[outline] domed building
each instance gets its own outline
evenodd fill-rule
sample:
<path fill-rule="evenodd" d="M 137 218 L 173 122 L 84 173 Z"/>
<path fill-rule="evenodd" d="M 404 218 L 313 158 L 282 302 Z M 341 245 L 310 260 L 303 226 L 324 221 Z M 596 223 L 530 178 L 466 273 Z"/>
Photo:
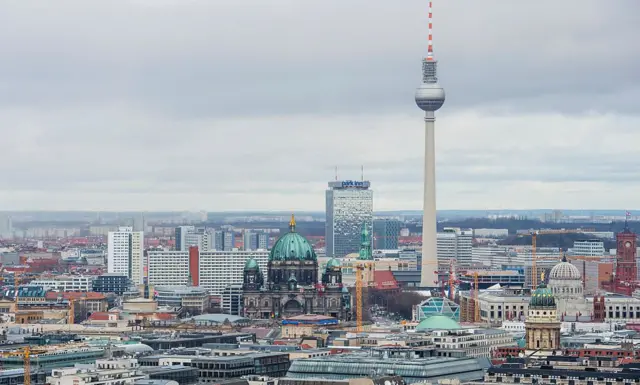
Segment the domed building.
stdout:
<path fill-rule="evenodd" d="M 561 320 L 566 321 L 578 320 L 582 318 L 589 317 L 592 311 L 584 296 L 584 291 L 582 276 L 577 267 L 567 261 L 566 256 L 564 256 L 561 262 L 555 265 L 550 271 L 548 285 L 549 289 L 552 292 L 557 304 L 557 309 Z"/>
<path fill-rule="evenodd" d="M 526 355 L 551 355 L 555 351 L 560 350 L 560 335 L 561 323 L 558 318 L 558 313 L 555 298 L 551 289 L 542 284 L 533 292 L 530 300 L 525 325 L 525 329 Z"/>
<path fill-rule="evenodd" d="M 330 260 L 322 277 L 323 285 L 319 285 L 317 256 L 311 244 L 295 230 L 296 224 L 293 215 L 289 225 L 290 231 L 277 240 L 270 252 L 267 268 L 267 282 L 263 280 L 257 263 L 251 259 L 246 262 L 243 282 L 244 312 L 245 316 L 254 319 L 287 318 L 302 314 L 317 314 L 346 319 L 347 313 L 342 291 L 342 273 L 339 261 L 334 259 Z"/>

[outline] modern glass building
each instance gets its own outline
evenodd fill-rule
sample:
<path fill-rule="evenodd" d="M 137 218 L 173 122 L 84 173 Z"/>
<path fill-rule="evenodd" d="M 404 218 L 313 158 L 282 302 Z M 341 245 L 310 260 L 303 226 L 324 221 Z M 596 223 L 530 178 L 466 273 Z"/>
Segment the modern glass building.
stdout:
<path fill-rule="evenodd" d="M 398 248 L 398 243 L 402 224 L 400 221 L 392 219 L 377 219 L 373 221 L 373 249 L 393 250 Z"/>
<path fill-rule="evenodd" d="M 363 224 L 366 224 L 369 234 L 373 233 L 372 213 L 373 209 L 373 191 L 369 189 L 370 181 L 331 181 L 326 192 L 326 216 L 325 229 L 326 257 L 343 257 L 348 254 L 359 252 L 361 241 L 360 237 Z"/>
<path fill-rule="evenodd" d="M 415 306 L 414 310 L 415 314 L 414 317 L 416 321 L 421 321 L 429 318 L 433 316 L 444 316 L 456 321 L 460 321 L 460 306 L 454 302 L 444 297 L 432 297 Z"/>

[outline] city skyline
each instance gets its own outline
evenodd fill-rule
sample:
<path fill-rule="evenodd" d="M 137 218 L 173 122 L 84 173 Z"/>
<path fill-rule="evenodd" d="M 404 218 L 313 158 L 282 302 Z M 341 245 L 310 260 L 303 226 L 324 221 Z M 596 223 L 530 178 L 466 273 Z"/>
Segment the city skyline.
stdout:
<path fill-rule="evenodd" d="M 326 180 L 332 177 L 337 163 L 341 179 L 359 179 L 360 164 L 376 187 L 375 211 L 422 208 L 422 142 L 415 137 L 418 112 L 410 99 L 419 77 L 415 69 L 426 43 L 426 1 L 408 0 L 400 7 L 391 3 L 355 1 L 346 3 L 332 1 L 277 7 L 285 1 L 269 4 L 269 19 L 261 2 L 180 4 L 169 1 L 91 4 L 75 0 L 42 8 L 42 17 L 34 18 L 29 1 L 0 5 L 6 27 L 14 33 L 0 36 L 0 83 L 6 91 L 0 99 L 0 117 L 5 140 L 0 210 L 95 210 L 154 211 L 187 210 L 231 211 L 274 210 L 283 211 L 322 210 Z M 595 1 L 567 1 L 561 10 L 551 1 L 510 4 L 500 1 L 436 1 L 437 17 L 436 49 L 448 95 L 447 107 L 438 113 L 438 209 L 532 209 L 542 207 L 580 208 L 616 206 L 634 208 L 640 158 L 635 155 L 636 127 L 640 121 L 634 102 L 640 94 L 640 80 L 634 67 L 640 50 L 630 39 L 639 32 L 635 19 L 640 3 L 623 0 L 602 5 Z"/>

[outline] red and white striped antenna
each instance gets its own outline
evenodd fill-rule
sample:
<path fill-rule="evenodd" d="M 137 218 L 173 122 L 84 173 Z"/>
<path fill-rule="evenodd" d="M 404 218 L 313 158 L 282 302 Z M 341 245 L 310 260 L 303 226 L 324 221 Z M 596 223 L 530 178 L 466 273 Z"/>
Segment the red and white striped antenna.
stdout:
<path fill-rule="evenodd" d="M 433 53 L 433 46 L 432 27 L 433 21 L 432 23 L 433 13 L 432 1 L 431 0 L 429 1 L 428 20 L 428 48 L 427 59 L 428 61 L 432 61 L 434 60 Z"/>

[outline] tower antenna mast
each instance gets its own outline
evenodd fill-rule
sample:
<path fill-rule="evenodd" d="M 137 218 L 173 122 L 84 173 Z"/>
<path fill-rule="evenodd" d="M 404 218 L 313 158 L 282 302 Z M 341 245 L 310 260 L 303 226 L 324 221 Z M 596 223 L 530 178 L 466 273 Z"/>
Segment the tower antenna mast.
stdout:
<path fill-rule="evenodd" d="M 428 49 L 427 56 L 426 60 L 431 61 L 435 60 L 434 59 L 433 54 L 433 36 L 432 32 L 433 22 L 433 11 L 432 2 L 431 0 L 429 1 L 428 18 Z"/>

